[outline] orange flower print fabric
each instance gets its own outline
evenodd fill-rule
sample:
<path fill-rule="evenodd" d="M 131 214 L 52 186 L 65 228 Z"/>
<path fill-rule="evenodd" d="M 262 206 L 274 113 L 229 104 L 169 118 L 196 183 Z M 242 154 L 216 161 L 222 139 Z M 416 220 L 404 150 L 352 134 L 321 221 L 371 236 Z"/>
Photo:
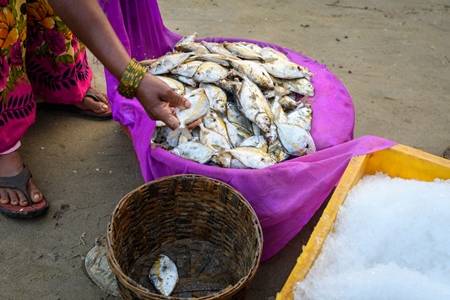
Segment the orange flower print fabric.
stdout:
<path fill-rule="evenodd" d="M 44 97 L 47 102 L 62 104 L 73 104 L 81 101 L 87 90 L 89 89 L 92 77 L 92 72 L 88 64 L 85 47 L 81 44 L 68 28 L 55 13 L 46 0 L 0 0 L 0 153 L 9 149 L 18 142 L 35 119 L 36 105 L 34 99 L 35 94 Z"/>
<path fill-rule="evenodd" d="M 45 98 L 47 102 L 51 103 L 66 104 L 73 104 L 82 100 L 87 90 L 89 89 L 92 77 L 92 72 L 89 66 L 84 45 L 80 44 L 71 31 L 54 12 L 46 0 L 38 0 L 32 1 L 28 0 L 26 6 L 28 30 L 26 44 L 26 61 L 27 73 L 34 93 Z"/>
<path fill-rule="evenodd" d="M 36 106 L 34 100 L 31 86 L 24 70 L 24 65 L 25 51 L 24 44 L 26 37 L 27 28 L 26 15 L 26 5 L 25 0 L 10 1 L 0 0 L 0 153 L 9 149 L 18 142 L 30 125 L 34 122 Z"/>

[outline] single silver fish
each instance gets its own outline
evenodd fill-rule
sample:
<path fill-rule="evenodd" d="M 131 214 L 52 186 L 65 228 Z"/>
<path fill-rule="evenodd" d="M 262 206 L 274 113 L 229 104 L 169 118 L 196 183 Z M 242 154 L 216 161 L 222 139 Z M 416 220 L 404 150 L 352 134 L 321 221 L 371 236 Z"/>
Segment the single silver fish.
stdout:
<path fill-rule="evenodd" d="M 246 47 L 251 50 L 255 52 L 256 53 L 260 53 L 262 49 L 261 46 L 260 46 L 256 44 L 251 42 L 242 41 L 238 42 L 235 43 L 241 46 Z"/>
<path fill-rule="evenodd" d="M 231 80 L 226 78 L 222 79 L 215 82 L 213 83 L 218 86 L 228 93 L 232 94 L 239 90 L 242 84 L 241 83 L 241 82 L 235 80 Z"/>
<path fill-rule="evenodd" d="M 149 273 L 149 277 L 151 282 L 157 291 L 165 296 L 169 296 L 173 291 L 179 279 L 178 272 L 177 268 L 175 264 L 170 258 L 163 254 L 160 254 L 152 266 Z"/>
<path fill-rule="evenodd" d="M 268 148 L 268 143 L 264 137 L 265 136 L 259 135 L 257 136 L 251 136 L 248 138 L 242 141 L 239 145 L 239 147 L 253 147 L 261 150 L 265 152 L 267 152 Z"/>
<path fill-rule="evenodd" d="M 233 102 L 229 101 L 228 103 L 227 101 L 227 107 L 226 116 L 228 120 L 228 121 L 245 129 L 249 134 L 253 133 L 252 122 L 243 115 L 243 114 L 238 108 L 237 104 Z"/>
<path fill-rule="evenodd" d="M 236 124 L 229 122 L 226 118 L 224 119 L 223 119 L 226 125 L 227 131 L 227 135 L 228 139 L 233 147 L 237 147 L 243 140 L 247 139 L 250 135 L 243 128 Z"/>
<path fill-rule="evenodd" d="M 184 134 L 188 138 L 193 138 L 186 126 L 187 125 L 203 117 L 210 109 L 210 104 L 208 98 L 204 89 L 197 88 L 193 91 L 184 97 L 192 104 L 189 108 L 181 110 L 177 108 L 175 109 L 175 113 L 180 122 L 180 126 L 173 131 L 169 137 L 173 137 L 180 134 Z"/>
<path fill-rule="evenodd" d="M 225 114 L 227 109 L 226 105 L 227 101 L 227 96 L 225 92 L 219 87 L 217 85 L 201 82 L 203 83 L 200 83 L 199 87 L 204 89 L 210 102 L 210 108 L 215 111 L 220 113 Z"/>
<path fill-rule="evenodd" d="M 267 100 L 261 91 L 258 86 L 245 76 L 243 78 L 242 85 L 240 89 L 237 93 L 239 105 L 238 107 L 247 118 L 254 123 L 265 133 L 269 132 L 273 117 L 270 107 Z"/>
<path fill-rule="evenodd" d="M 219 133 L 209 129 L 205 127 L 203 123 L 199 123 L 200 131 L 200 142 L 205 145 L 206 145 L 211 148 L 219 150 L 226 149 L 230 149 L 231 147 L 230 141 L 224 136 Z"/>
<path fill-rule="evenodd" d="M 279 51 L 274 49 L 271 47 L 263 47 L 259 52 L 259 53 L 264 59 L 266 61 L 272 60 L 273 61 L 279 60 L 280 61 L 289 61 L 289 60 L 286 55 Z"/>
<path fill-rule="evenodd" d="M 198 36 L 198 34 L 199 33 L 195 32 L 189 35 L 184 36 L 175 44 L 174 49 L 178 51 L 180 50 L 178 48 L 181 46 L 179 45 L 183 45 L 195 42 Z"/>
<path fill-rule="evenodd" d="M 211 53 L 224 55 L 227 56 L 234 56 L 230 51 L 226 49 L 222 43 L 211 42 L 201 41 L 201 42 Z"/>
<path fill-rule="evenodd" d="M 225 48 L 238 57 L 243 59 L 264 61 L 262 60 L 264 60 L 262 56 L 257 52 L 253 50 L 249 47 L 248 46 L 238 42 L 230 42 L 224 41 L 223 44 Z"/>
<path fill-rule="evenodd" d="M 172 69 L 181 64 L 189 57 L 195 54 L 191 53 L 174 53 L 172 54 L 167 54 L 163 56 L 162 56 L 154 61 L 149 65 L 148 72 L 154 75 L 159 75 L 167 73 L 169 73 Z"/>
<path fill-rule="evenodd" d="M 282 108 L 287 111 L 295 109 L 300 103 L 295 100 L 295 94 L 288 94 L 290 95 L 285 95 L 281 97 L 278 101 Z"/>
<path fill-rule="evenodd" d="M 257 169 L 261 169 L 272 165 L 277 162 L 265 152 L 259 149 L 251 147 L 237 147 L 229 150 L 225 150 L 225 152 L 229 153 L 241 163 L 248 168 Z"/>
<path fill-rule="evenodd" d="M 242 60 L 230 59 L 229 62 L 232 67 L 237 71 L 244 74 L 257 85 L 262 88 L 270 90 L 274 88 L 274 83 L 271 76 L 263 66 L 263 64 L 254 61 L 246 60 Z"/>
<path fill-rule="evenodd" d="M 273 78 L 274 82 L 293 92 L 301 95 L 314 96 L 315 91 L 313 86 L 309 79 L 305 78 L 293 79 L 279 79 Z"/>
<path fill-rule="evenodd" d="M 191 61 L 185 62 L 177 66 L 171 70 L 171 74 L 179 75 L 187 77 L 193 77 L 198 68 L 203 62 L 201 61 L 193 60 L 195 61 Z"/>
<path fill-rule="evenodd" d="M 176 147 L 169 151 L 178 156 L 189 160 L 198 162 L 204 164 L 211 160 L 211 158 L 218 152 L 194 139 L 180 144 Z"/>
<path fill-rule="evenodd" d="M 206 54 L 198 54 L 189 59 L 200 61 L 209 61 L 217 63 L 225 67 L 229 67 L 230 65 L 228 60 L 230 56 L 223 55 L 223 54 L 208 53 Z"/>
<path fill-rule="evenodd" d="M 216 63 L 208 61 L 206 61 L 199 66 L 193 77 L 196 81 L 200 82 L 211 83 L 218 81 L 227 77 L 229 70 L 226 68 Z"/>
<path fill-rule="evenodd" d="M 186 91 L 186 86 L 191 86 L 189 87 L 197 88 L 198 87 L 198 83 L 192 77 L 188 77 L 180 75 L 170 75 L 176 78 L 176 80 L 180 81 L 181 83 L 185 84 L 185 89 Z"/>
<path fill-rule="evenodd" d="M 210 110 L 203 118 L 203 123 L 205 127 L 218 133 L 226 137 L 228 136 L 226 125 L 222 117 L 214 111 Z"/>
<path fill-rule="evenodd" d="M 298 64 L 288 61 L 283 61 L 277 60 L 277 61 L 270 63 L 266 63 L 262 64 L 262 65 L 269 74 L 275 77 L 285 79 L 295 79 L 307 77 L 304 75 L 303 70 Z"/>
<path fill-rule="evenodd" d="M 301 156 L 312 153 L 316 152 L 316 149 L 314 141 L 310 133 L 302 127 L 296 124 L 284 123 L 279 123 L 275 120 L 275 124 L 277 128 L 278 137 L 283 148 L 287 153 L 293 156 Z"/>
<path fill-rule="evenodd" d="M 208 49 L 203 45 L 199 43 L 193 42 L 189 42 L 191 43 L 186 43 L 178 45 L 178 46 L 176 49 L 177 51 L 182 52 L 191 52 L 197 54 L 206 54 L 210 53 Z"/>
<path fill-rule="evenodd" d="M 287 113 L 287 119 L 286 123 L 298 124 L 298 125 L 302 127 L 306 130 L 310 131 L 312 127 L 312 110 L 310 106 L 311 105 L 299 105 L 297 108 Z"/>
<path fill-rule="evenodd" d="M 157 78 L 165 82 L 172 90 L 181 95 L 185 95 L 185 88 L 183 84 L 179 81 L 175 79 L 166 76 L 160 75 L 156 75 Z"/>

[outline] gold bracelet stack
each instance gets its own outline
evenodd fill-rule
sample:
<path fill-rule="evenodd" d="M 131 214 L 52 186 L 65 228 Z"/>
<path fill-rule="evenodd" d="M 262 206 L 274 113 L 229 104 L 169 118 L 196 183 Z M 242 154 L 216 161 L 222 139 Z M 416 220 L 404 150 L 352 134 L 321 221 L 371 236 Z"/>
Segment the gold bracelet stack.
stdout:
<path fill-rule="evenodd" d="M 137 88 L 146 72 L 147 72 L 148 68 L 142 65 L 133 58 L 128 65 L 120 81 L 118 89 L 119 94 L 129 99 L 134 98 Z"/>

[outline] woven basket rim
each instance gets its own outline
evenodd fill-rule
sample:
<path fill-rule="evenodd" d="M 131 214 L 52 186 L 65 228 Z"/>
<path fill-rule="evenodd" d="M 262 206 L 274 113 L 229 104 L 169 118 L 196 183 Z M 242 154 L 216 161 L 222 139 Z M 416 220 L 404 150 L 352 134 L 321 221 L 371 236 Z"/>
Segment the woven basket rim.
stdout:
<path fill-rule="evenodd" d="M 262 227 L 255 211 L 248 201 L 240 192 L 230 185 L 217 179 L 202 175 L 196 174 L 179 174 L 173 175 L 165 176 L 143 184 L 129 192 L 118 202 L 111 216 L 110 221 L 107 226 L 106 239 L 106 254 L 107 260 L 116 277 L 124 287 L 138 294 L 144 291 L 150 295 L 163 299 L 184 300 L 188 298 L 171 297 L 153 293 L 122 272 L 121 268 L 113 252 L 112 245 L 112 226 L 113 218 L 120 209 L 121 206 L 125 204 L 126 200 L 145 186 L 152 185 L 163 181 L 172 180 L 180 177 L 191 176 L 205 180 L 213 181 L 228 188 L 238 195 L 241 201 L 255 218 L 252 218 L 254 222 L 253 226 L 257 232 L 258 239 L 259 243 L 258 247 L 259 251 L 254 255 L 251 263 L 251 270 L 237 282 L 233 285 L 226 288 L 215 294 L 196 298 L 191 298 L 196 300 L 219 299 L 224 296 L 231 296 L 238 293 L 240 287 L 251 281 L 255 275 L 260 263 L 261 255 L 262 257 L 263 238 Z"/>

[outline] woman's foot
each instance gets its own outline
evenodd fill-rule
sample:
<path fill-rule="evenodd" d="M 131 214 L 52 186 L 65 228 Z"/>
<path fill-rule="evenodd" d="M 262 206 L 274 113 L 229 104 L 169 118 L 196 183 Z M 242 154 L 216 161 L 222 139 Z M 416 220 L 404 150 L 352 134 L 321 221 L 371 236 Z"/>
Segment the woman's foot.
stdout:
<path fill-rule="evenodd" d="M 106 112 L 110 109 L 109 104 L 107 99 L 107 95 L 104 93 L 99 92 L 99 91 L 92 87 L 89 90 L 90 94 L 88 92 L 81 102 L 75 104 L 75 107 L 79 108 L 79 109 L 88 111 L 92 111 L 95 113 L 101 114 Z"/>
<path fill-rule="evenodd" d="M 112 114 L 106 94 L 99 92 L 96 88 L 91 87 L 86 93 L 81 102 L 77 103 L 73 105 L 65 104 L 61 104 L 47 103 L 45 98 L 39 95 L 35 95 L 35 100 L 38 104 L 38 108 L 45 109 L 64 111 L 72 112 L 92 119 L 101 120 L 108 120 L 112 118 Z"/>
<path fill-rule="evenodd" d="M 24 165 L 22 160 L 17 150 L 13 152 L 5 155 L 0 155 L 0 177 L 4 177 L 4 178 L 16 176 L 24 169 Z M 14 206 L 19 205 L 23 207 L 28 206 L 29 204 L 28 200 L 24 193 L 17 189 L 0 187 L 0 204 L 9 204 Z M 33 203 L 38 203 L 43 200 L 43 196 L 41 192 L 34 182 L 34 180 L 30 177 L 27 184 L 27 190 L 29 194 L 30 198 Z"/>

